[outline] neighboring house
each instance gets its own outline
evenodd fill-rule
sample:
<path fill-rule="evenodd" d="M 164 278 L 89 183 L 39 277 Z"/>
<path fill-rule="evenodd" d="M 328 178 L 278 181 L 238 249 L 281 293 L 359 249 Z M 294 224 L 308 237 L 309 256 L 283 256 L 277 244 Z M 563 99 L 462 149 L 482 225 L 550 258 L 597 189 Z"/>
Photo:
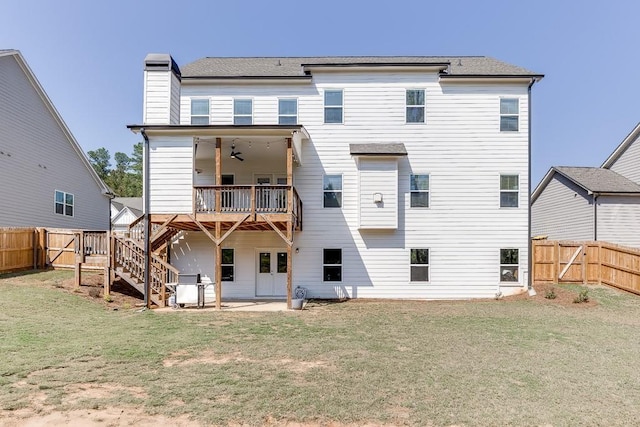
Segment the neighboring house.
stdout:
<path fill-rule="evenodd" d="M 149 54 L 145 60 L 143 122 L 128 127 L 145 138 L 149 185 L 145 189 L 151 221 L 158 228 L 169 227 L 183 232 L 170 246 L 169 261 L 183 273 L 200 274 L 203 280 L 221 285 L 221 298 L 291 297 L 292 287 L 306 287 L 307 297 L 394 298 L 485 298 L 522 292 L 527 288 L 529 231 L 528 226 L 530 89 L 543 75 L 487 57 L 328 57 L 286 58 L 204 58 L 180 68 L 169 55 Z"/>
<path fill-rule="evenodd" d="M 640 142 L 636 142 L 640 133 L 639 123 L 600 168 L 592 167 L 552 167 L 539 184 L 532 194 L 532 234 L 544 236 L 556 240 L 600 240 L 628 246 L 640 247 Z"/>
<path fill-rule="evenodd" d="M 86 156 L 65 124 L 18 50 L 0 50 L 0 201 L 0 227 L 31 227 L 36 226 L 74 229 L 109 230 L 109 190 L 92 168 Z"/>
<path fill-rule="evenodd" d="M 131 224 L 143 215 L 143 199 L 140 197 L 116 197 L 111 200 L 111 230 L 118 234 L 125 235 L 127 232 Z"/>

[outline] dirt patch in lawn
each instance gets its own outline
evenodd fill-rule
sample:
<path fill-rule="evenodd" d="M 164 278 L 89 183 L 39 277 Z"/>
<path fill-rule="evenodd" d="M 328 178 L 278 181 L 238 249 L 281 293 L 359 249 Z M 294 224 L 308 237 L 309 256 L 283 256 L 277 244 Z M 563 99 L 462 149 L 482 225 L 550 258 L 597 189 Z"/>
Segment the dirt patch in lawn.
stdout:
<path fill-rule="evenodd" d="M 328 363 L 320 360 L 316 361 L 301 361 L 289 359 L 283 359 L 271 361 L 258 360 L 245 357 L 238 353 L 226 355 L 221 355 L 211 351 L 207 351 L 191 357 L 187 352 L 180 351 L 174 353 L 167 358 L 163 360 L 163 367 L 184 366 L 199 364 L 211 364 L 218 365 L 243 362 L 248 363 L 270 363 L 278 366 L 287 365 L 292 372 L 303 373 L 315 368 L 325 368 L 329 367 Z"/>
<path fill-rule="evenodd" d="M 541 285 L 535 285 L 534 289 L 537 295 L 531 296 L 526 292 L 518 295 L 502 298 L 505 301 L 530 300 L 539 303 L 557 305 L 568 307 L 592 307 L 599 304 L 590 295 L 588 301 L 578 303 L 574 302 L 579 295 L 581 291 L 569 288 L 567 285 L 559 284 L 543 284 Z M 589 292 L 589 286 L 583 286 L 580 290 L 587 290 L 587 295 Z"/>

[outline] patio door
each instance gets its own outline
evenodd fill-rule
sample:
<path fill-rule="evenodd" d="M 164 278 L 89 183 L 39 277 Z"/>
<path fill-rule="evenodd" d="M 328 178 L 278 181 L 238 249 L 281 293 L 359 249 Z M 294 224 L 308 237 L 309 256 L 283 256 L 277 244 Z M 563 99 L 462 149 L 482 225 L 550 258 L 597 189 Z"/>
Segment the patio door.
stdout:
<path fill-rule="evenodd" d="M 286 189 L 282 188 L 271 187 L 272 184 L 283 185 L 287 185 L 287 179 L 285 175 L 259 174 L 255 174 L 255 184 L 268 186 L 268 188 L 258 189 L 257 194 L 257 209 L 266 212 L 281 212 L 286 211 Z"/>
<path fill-rule="evenodd" d="M 283 249 L 261 249 L 256 252 L 257 265 L 256 284 L 256 296 L 261 297 L 286 297 L 287 269 L 287 252 Z"/>

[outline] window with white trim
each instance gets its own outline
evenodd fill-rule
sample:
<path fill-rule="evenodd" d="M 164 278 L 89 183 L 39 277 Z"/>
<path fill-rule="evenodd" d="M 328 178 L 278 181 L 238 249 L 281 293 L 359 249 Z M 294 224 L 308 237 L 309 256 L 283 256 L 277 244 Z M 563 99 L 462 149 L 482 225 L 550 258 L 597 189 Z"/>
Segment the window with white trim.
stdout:
<path fill-rule="evenodd" d="M 297 116 L 298 112 L 298 106 L 297 108 L 298 101 L 294 98 L 280 98 L 278 101 L 278 123 L 282 125 L 293 125 L 297 124 L 298 120 Z"/>
<path fill-rule="evenodd" d="M 410 207 L 429 207 L 429 174 L 417 174 L 415 175 L 411 175 L 410 180 Z"/>
<path fill-rule="evenodd" d="M 210 121 L 209 110 L 210 106 L 209 99 L 191 99 L 191 125 L 209 125 Z"/>
<path fill-rule="evenodd" d="M 66 192 L 55 190 L 54 205 L 54 212 L 61 215 L 73 217 L 74 215 L 74 195 Z"/>
<path fill-rule="evenodd" d="M 500 175 L 500 207 L 518 207 L 519 191 L 519 179 L 518 175 Z"/>
<path fill-rule="evenodd" d="M 233 282 L 235 279 L 234 248 L 222 248 L 221 267 L 221 280 Z"/>
<path fill-rule="evenodd" d="M 339 124 L 343 123 L 343 90 L 324 90 L 324 124 Z"/>
<path fill-rule="evenodd" d="M 425 123 L 425 91 L 422 89 L 406 89 L 406 123 Z"/>
<path fill-rule="evenodd" d="M 342 205 L 342 175 L 324 175 L 323 180 L 323 207 L 328 208 L 340 208 Z"/>
<path fill-rule="evenodd" d="M 500 131 L 502 132 L 519 131 L 519 98 L 500 98 Z"/>
<path fill-rule="evenodd" d="M 500 249 L 500 282 L 518 282 L 519 270 L 519 249 Z"/>
<path fill-rule="evenodd" d="M 410 254 L 410 276 L 411 282 L 429 281 L 429 249 L 411 249 Z"/>
<path fill-rule="evenodd" d="M 252 99 L 234 99 L 234 125 L 252 125 Z"/>
<path fill-rule="evenodd" d="M 331 282 L 335 281 L 338 282 L 342 281 L 342 249 L 323 249 L 323 281 L 327 282 Z"/>

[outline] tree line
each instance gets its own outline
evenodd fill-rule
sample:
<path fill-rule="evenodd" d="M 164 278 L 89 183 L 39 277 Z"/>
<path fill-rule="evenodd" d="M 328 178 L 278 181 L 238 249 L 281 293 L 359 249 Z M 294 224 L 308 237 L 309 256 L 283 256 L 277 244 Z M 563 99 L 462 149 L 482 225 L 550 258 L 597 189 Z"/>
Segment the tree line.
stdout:
<path fill-rule="evenodd" d="M 143 156 L 142 152 L 143 148 L 142 143 L 138 143 L 133 145 L 133 151 L 131 155 L 120 152 L 116 152 L 113 157 L 116 166 L 112 167 L 111 156 L 108 150 L 105 147 L 93 150 L 86 152 L 95 171 L 105 183 L 109 186 L 116 196 L 123 197 L 142 197 L 142 174 Z"/>

